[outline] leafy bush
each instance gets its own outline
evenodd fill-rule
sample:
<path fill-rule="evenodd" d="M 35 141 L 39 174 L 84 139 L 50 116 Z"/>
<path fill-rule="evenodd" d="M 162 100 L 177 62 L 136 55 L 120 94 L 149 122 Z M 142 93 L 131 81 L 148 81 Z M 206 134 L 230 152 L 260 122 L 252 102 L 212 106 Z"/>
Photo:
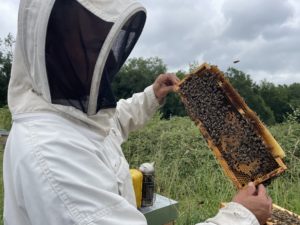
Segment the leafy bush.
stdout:
<path fill-rule="evenodd" d="M 299 108 L 293 109 L 293 112 L 287 115 L 286 120 L 287 122 L 294 123 L 300 123 L 300 106 Z"/>

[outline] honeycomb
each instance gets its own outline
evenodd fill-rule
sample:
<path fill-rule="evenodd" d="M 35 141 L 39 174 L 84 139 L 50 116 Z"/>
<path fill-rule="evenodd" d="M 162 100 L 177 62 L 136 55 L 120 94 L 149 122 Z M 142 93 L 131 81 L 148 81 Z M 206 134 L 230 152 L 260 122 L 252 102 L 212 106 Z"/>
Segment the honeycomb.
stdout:
<path fill-rule="evenodd" d="M 265 225 L 300 225 L 300 216 L 281 207 L 275 204 L 273 204 L 272 207 L 273 208 L 272 211 L 271 218 L 269 218 Z M 223 201 L 220 205 L 221 208 L 225 207 L 227 203 L 223 203 Z"/>
<path fill-rule="evenodd" d="M 285 209 L 273 204 L 273 210 L 271 218 L 267 221 L 266 225 L 300 225 L 300 216 Z"/>
<path fill-rule="evenodd" d="M 215 66 L 211 66 L 204 63 L 201 67 L 181 81 L 178 86 L 178 90 L 187 112 L 191 118 L 196 124 L 210 147 L 213 151 L 225 172 L 237 187 L 241 188 L 251 181 L 257 184 L 264 182 L 277 175 L 283 172 L 286 168 L 281 158 L 284 158 L 284 152 L 270 133 L 256 115 L 246 104 L 225 78 L 223 73 Z"/>

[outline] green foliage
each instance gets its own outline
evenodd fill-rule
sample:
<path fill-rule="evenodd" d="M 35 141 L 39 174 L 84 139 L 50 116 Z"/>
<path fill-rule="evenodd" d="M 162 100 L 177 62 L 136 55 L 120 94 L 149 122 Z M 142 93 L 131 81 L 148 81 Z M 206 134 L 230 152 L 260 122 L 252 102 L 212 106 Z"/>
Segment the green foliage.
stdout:
<path fill-rule="evenodd" d="M 280 123 L 284 121 L 284 119 L 287 114 L 292 112 L 292 108 L 289 102 L 289 95 L 293 95 L 294 91 L 294 87 L 293 85 L 290 91 L 288 86 L 284 85 L 275 86 L 274 84 L 265 81 L 261 83 L 260 90 L 259 89 L 260 94 L 268 106 L 270 107 L 274 114 L 276 121 Z"/>
<path fill-rule="evenodd" d="M 274 124 L 275 122 L 275 118 L 273 112 L 269 106 L 267 105 L 262 97 L 259 92 L 259 86 L 256 85 L 252 80 L 249 75 L 246 75 L 245 73 L 234 68 L 229 68 L 226 74 L 230 82 L 239 93 L 245 100 L 246 102 L 252 110 L 256 112 L 263 121 L 267 124 Z"/>
<path fill-rule="evenodd" d="M 14 38 L 10 33 L 4 40 L 0 39 L 0 107 L 7 105 L 7 90 L 10 77 L 13 53 L 13 46 L 15 42 Z"/>
<path fill-rule="evenodd" d="M 300 107 L 295 109 L 294 109 L 292 113 L 288 114 L 286 118 L 286 121 L 290 123 L 300 123 Z"/>
<path fill-rule="evenodd" d="M 286 154 L 285 162 L 288 168 L 288 170 L 281 176 L 273 181 L 269 189 L 274 202 L 279 205 L 283 207 L 291 210 L 300 215 L 300 204 L 299 200 L 300 192 L 300 123 L 284 123 L 272 127 L 270 129 L 274 136 L 276 140 L 280 143 L 284 150 Z"/>
<path fill-rule="evenodd" d="M 229 200 L 233 193 L 232 186 L 228 180 L 226 179 L 211 152 L 207 147 L 205 142 L 194 125 L 189 119 L 182 117 L 173 117 L 169 120 L 160 120 L 157 118 L 151 121 L 145 129 L 132 133 L 129 139 L 123 146 L 124 152 L 132 167 L 137 167 L 142 163 L 147 161 L 156 163 L 156 169 L 157 191 L 165 195 L 180 201 L 180 211 L 179 209 L 180 218 L 177 224 L 192 224 L 196 221 L 203 220 L 217 212 L 219 203 L 223 200 Z M 213 188 L 209 188 L 216 183 L 221 184 Z"/>
<path fill-rule="evenodd" d="M 265 123 L 269 125 L 277 123 L 283 123 L 287 116 L 293 114 L 293 109 L 300 108 L 300 84 L 296 83 L 289 85 L 277 85 L 277 86 L 272 83 L 265 81 L 258 85 L 252 80 L 250 76 L 245 74 L 245 73 L 234 68 L 229 68 L 226 74 L 231 83 L 244 99 L 251 109 L 253 109 Z"/>
<path fill-rule="evenodd" d="M 161 114 L 157 114 L 148 124 L 144 129 L 132 133 L 127 141 L 122 146 L 125 154 L 132 168 L 137 168 L 142 162 L 156 162 L 156 174 L 157 192 L 161 194 L 179 201 L 179 207 L 177 224 L 184 225 L 193 225 L 215 215 L 218 210 L 220 202 L 226 202 L 230 201 L 235 192 L 235 189 L 220 167 L 211 151 L 195 126 L 187 117 L 173 117 L 169 120 L 161 120 Z M 296 123 L 284 123 L 271 127 L 270 130 L 286 152 L 286 157 L 285 161 L 288 167 L 287 172 L 273 181 L 267 189 L 275 203 L 296 213 L 300 214 L 300 204 L 299 200 L 300 192 L 300 124 Z M 2 203 L 0 209 L 1 216 L 3 212 L 3 185 L 1 180 L 1 186 L 2 190 L 0 198 Z"/>
<path fill-rule="evenodd" d="M 300 84 L 296 83 L 289 85 L 276 85 L 265 81 L 258 85 L 254 83 L 250 76 L 234 68 L 229 68 L 226 74 L 231 83 L 238 91 L 245 100 L 249 107 L 254 110 L 265 123 L 269 125 L 277 123 L 282 123 L 287 117 L 293 113 L 293 109 L 300 108 Z M 117 99 L 131 97 L 134 93 L 143 91 L 144 88 L 152 84 L 158 75 L 167 72 L 167 67 L 159 57 L 152 57 L 150 58 L 130 58 L 122 68 L 112 83 L 112 87 Z M 13 54 L 12 54 L 15 41 L 13 36 L 10 34 L 3 40 L 0 39 L 0 108 L 7 105 L 7 90 L 10 77 Z M 169 118 L 173 116 L 185 116 L 186 112 L 177 94 L 170 94 L 167 98 L 164 106 L 160 109 L 163 118 Z M 199 66 L 199 62 L 195 61 L 190 64 L 189 72 L 191 72 Z M 178 71 L 177 75 L 181 80 L 185 75 L 185 71 Z"/>
<path fill-rule="evenodd" d="M 123 98 L 127 98 L 131 97 L 134 93 L 143 91 L 145 87 L 146 87 L 152 84 L 158 75 L 166 72 L 166 66 L 161 59 L 155 57 L 152 58 L 145 59 L 143 58 L 132 58 L 128 60 L 128 61 L 122 68 L 113 81 L 112 86 L 114 93 L 118 99 Z"/>
<path fill-rule="evenodd" d="M 166 66 L 161 59 L 155 57 L 146 59 L 142 58 L 131 58 L 122 68 L 114 80 L 112 84 L 113 89 L 114 93 L 118 99 L 123 98 L 127 98 L 131 97 L 134 93 L 143 91 L 146 87 L 152 84 L 155 80 L 157 76 L 163 73 L 166 73 L 167 69 Z M 163 118 L 169 118 L 172 116 L 185 116 L 186 114 L 184 107 L 180 100 L 179 96 L 176 94 L 170 94 L 166 99 L 164 106 L 160 109 Z M 184 77 L 184 72 L 178 70 L 177 75 L 180 79 Z"/>
<path fill-rule="evenodd" d="M 144 129 L 135 132 L 131 134 L 127 142 L 123 144 L 123 149 L 127 158 L 130 162 L 132 169 L 138 167 L 141 163 L 154 161 L 156 166 L 156 172 L 157 192 L 179 201 L 179 218 L 176 223 L 183 225 L 193 225 L 215 215 L 218 210 L 220 202 L 230 201 L 235 192 L 235 189 L 220 167 L 211 151 L 195 126 L 187 117 L 173 117 L 169 120 L 160 120 L 161 115 L 157 115 Z M 271 131 L 282 146 L 286 153 L 286 162 L 289 169 L 285 174 L 279 177 L 272 182 L 268 189 L 275 203 L 299 214 L 300 212 L 300 204 L 298 196 L 300 195 L 300 124 L 294 123 L 285 123 L 271 127 Z"/>
<path fill-rule="evenodd" d="M 8 131 L 9 130 L 10 130 L 12 123 L 11 113 L 10 112 L 7 106 L 6 106 L 2 108 L 0 108 L 0 129 L 3 129 Z"/>
<path fill-rule="evenodd" d="M 300 83 L 295 83 L 291 84 L 291 85 L 287 87 L 288 96 L 290 105 L 293 109 L 300 108 Z"/>

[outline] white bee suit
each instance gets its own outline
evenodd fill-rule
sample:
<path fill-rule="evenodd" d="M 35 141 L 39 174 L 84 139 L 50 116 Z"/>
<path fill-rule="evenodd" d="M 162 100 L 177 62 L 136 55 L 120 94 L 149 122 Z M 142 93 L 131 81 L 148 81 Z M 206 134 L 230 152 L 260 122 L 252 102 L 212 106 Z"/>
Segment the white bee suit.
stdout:
<path fill-rule="evenodd" d="M 8 94 L 8 103 L 13 116 L 13 125 L 6 145 L 3 164 L 5 197 L 4 202 L 4 225 L 147 225 L 146 218 L 136 209 L 134 194 L 128 164 L 121 150 L 121 144 L 128 136 L 129 132 L 143 127 L 159 107 L 152 86 L 126 100 L 121 100 L 116 104 L 110 90 L 110 82 L 130 53 L 142 30 L 145 21 L 146 11 L 138 2 L 129 0 L 21 0 L 19 12 L 18 33 Z M 214 218 L 203 224 L 240 224 L 245 225 L 258 224 L 254 216 L 242 206 L 232 203 Z"/>

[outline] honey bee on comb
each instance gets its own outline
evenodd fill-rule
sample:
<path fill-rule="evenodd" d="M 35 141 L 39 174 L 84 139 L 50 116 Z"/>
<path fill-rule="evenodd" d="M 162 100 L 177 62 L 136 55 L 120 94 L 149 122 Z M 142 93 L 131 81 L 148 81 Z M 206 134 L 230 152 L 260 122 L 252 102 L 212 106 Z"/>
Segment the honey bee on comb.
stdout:
<path fill-rule="evenodd" d="M 271 217 L 267 222 L 266 225 L 300 225 L 300 216 L 285 209 L 275 205 L 273 205 L 273 209 Z"/>
<path fill-rule="evenodd" d="M 300 216 L 295 213 L 292 212 L 275 204 L 273 204 L 272 207 L 272 212 L 271 216 L 267 221 L 265 225 L 300 225 Z M 226 206 L 227 204 L 228 203 L 221 202 L 220 207 L 222 208 Z"/>
<path fill-rule="evenodd" d="M 190 74 L 178 84 L 178 90 L 187 112 L 197 126 L 228 176 L 239 189 L 243 187 L 251 181 L 257 185 L 264 182 L 286 170 L 286 167 L 282 160 L 284 153 L 280 146 L 254 112 L 248 107 L 244 101 L 218 68 L 207 64 L 203 64 L 194 72 Z"/>

